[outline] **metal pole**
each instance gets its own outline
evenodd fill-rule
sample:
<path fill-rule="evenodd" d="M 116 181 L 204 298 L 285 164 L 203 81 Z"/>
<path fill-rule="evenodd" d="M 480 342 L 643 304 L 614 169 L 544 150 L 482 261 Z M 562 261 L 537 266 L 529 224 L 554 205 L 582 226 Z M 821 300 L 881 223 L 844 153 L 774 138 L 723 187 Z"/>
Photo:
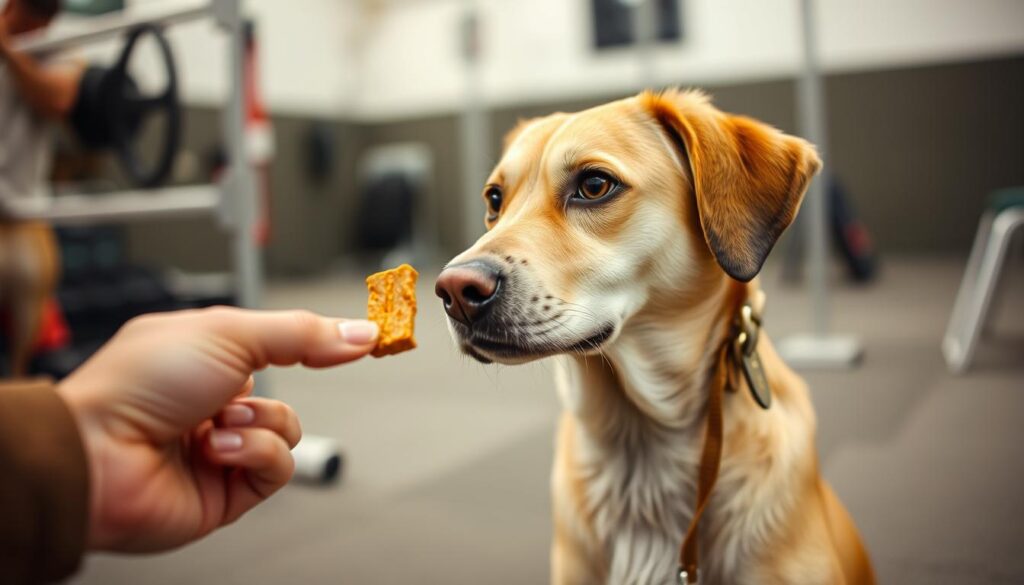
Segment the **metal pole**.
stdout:
<path fill-rule="evenodd" d="M 655 69 L 655 51 L 657 39 L 658 13 L 654 0 L 628 0 L 632 13 L 632 30 L 634 37 L 638 68 L 638 82 L 641 89 L 652 89 L 656 80 Z"/>
<path fill-rule="evenodd" d="M 829 244 L 826 235 L 826 227 L 828 219 L 825 184 L 827 180 L 828 159 L 827 136 L 815 21 L 815 0 L 801 0 L 802 7 L 801 14 L 804 57 L 805 61 L 799 84 L 798 104 L 800 129 L 802 135 L 816 146 L 820 157 L 825 162 L 823 170 L 812 180 L 808 188 L 804 205 L 807 218 L 805 222 L 807 252 L 805 256 L 805 266 L 812 303 L 812 332 L 820 337 L 827 334 L 829 327 L 827 265 Z"/>
<path fill-rule="evenodd" d="M 80 27 L 69 30 L 53 31 L 18 42 L 17 50 L 32 54 L 54 53 L 101 41 L 116 36 L 141 24 L 158 24 L 167 26 L 200 19 L 209 15 L 211 11 L 211 1 L 197 2 L 193 1 L 184 6 L 177 6 L 169 12 L 166 8 L 146 9 L 133 9 L 105 16 L 92 17 Z"/>
<path fill-rule="evenodd" d="M 226 206 L 223 211 L 228 224 L 233 230 L 233 249 L 235 261 L 236 291 L 238 303 L 241 307 L 254 309 L 260 307 L 262 277 L 261 252 L 255 242 L 253 232 L 258 204 L 255 173 L 246 148 L 245 125 L 246 121 L 245 78 L 246 40 L 240 0 L 213 0 L 218 21 L 229 34 L 231 59 L 230 69 L 231 87 L 228 105 L 224 114 L 224 136 L 228 151 L 229 167 L 224 183 Z M 340 473 L 342 455 L 336 441 L 330 438 L 307 435 L 291 452 L 296 463 L 296 479 L 319 483 L 333 481 Z M 255 395 L 268 396 L 267 379 L 264 372 L 255 374 Z"/>
<path fill-rule="evenodd" d="M 239 305 L 246 308 L 259 308 L 261 299 L 260 289 L 262 280 L 261 253 L 254 240 L 253 230 L 256 218 L 257 200 L 256 183 L 246 147 L 245 132 L 245 65 L 246 53 L 244 27 L 241 12 L 240 0 L 213 0 L 215 13 L 219 23 L 228 34 L 230 47 L 230 94 L 223 121 L 224 140 L 228 154 L 229 168 L 224 178 L 225 202 L 224 217 L 228 226 L 233 230 L 233 250 L 237 300 Z"/>
<path fill-rule="evenodd" d="M 254 230 L 259 202 L 256 175 L 247 149 L 245 87 L 246 43 L 244 21 L 241 12 L 241 0 L 213 0 L 218 20 L 229 33 L 231 48 L 231 90 L 224 118 L 225 141 L 228 146 L 229 170 L 225 179 L 225 195 L 230 200 L 224 214 L 233 229 L 233 248 L 235 260 L 236 292 L 239 306 L 252 309 L 260 308 L 263 277 L 261 251 L 254 240 Z M 343 467 L 343 455 L 336 440 L 307 433 L 292 451 L 295 467 L 294 480 L 315 483 L 329 483 L 337 479 Z M 259 396 L 269 396 L 266 372 L 256 372 L 254 393 Z"/>
<path fill-rule="evenodd" d="M 483 222 L 484 210 L 481 195 L 491 161 L 490 150 L 490 135 L 486 110 L 483 102 L 482 87 L 482 69 L 480 64 L 481 38 L 477 4 L 475 0 L 465 0 L 463 34 L 464 72 L 464 101 L 459 124 L 459 139 L 462 152 L 462 191 L 464 200 L 463 239 L 462 246 L 469 246 L 484 232 Z"/>
<path fill-rule="evenodd" d="M 805 259 L 812 308 L 810 332 L 785 338 L 779 341 L 778 350 L 782 357 L 794 367 L 817 368 L 848 368 L 857 364 L 864 353 L 858 340 L 852 337 L 830 334 L 827 278 L 828 248 L 827 230 L 828 218 L 826 192 L 827 172 L 822 172 L 812 180 L 805 198 L 803 214 L 807 233 Z M 800 0 L 800 7 L 804 67 L 799 81 L 798 96 L 799 119 L 803 136 L 816 145 L 823 160 L 827 161 L 827 138 L 825 110 L 816 33 L 815 0 Z"/>
<path fill-rule="evenodd" d="M 217 211 L 221 202 L 221 190 L 218 186 L 204 185 L 189 186 L 174 186 L 142 191 L 134 190 L 100 194 L 73 194 L 44 197 L 33 197 L 0 202 L 0 214 L 22 220 L 41 220 L 60 225 L 124 221 L 186 217 L 200 215 L 209 216 Z"/>

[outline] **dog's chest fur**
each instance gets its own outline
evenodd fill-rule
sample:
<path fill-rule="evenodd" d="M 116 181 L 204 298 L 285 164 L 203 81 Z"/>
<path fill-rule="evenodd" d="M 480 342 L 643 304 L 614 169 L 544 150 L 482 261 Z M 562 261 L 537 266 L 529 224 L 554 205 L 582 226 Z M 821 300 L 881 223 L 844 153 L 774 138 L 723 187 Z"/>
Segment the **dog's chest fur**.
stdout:
<path fill-rule="evenodd" d="M 560 454 L 557 465 L 569 464 L 577 487 L 569 488 L 557 468 L 554 488 L 556 505 L 570 508 L 556 513 L 580 516 L 578 537 L 587 540 L 585 547 L 602 558 L 601 570 L 608 583 L 672 583 L 677 569 L 679 547 L 692 517 L 704 432 L 704 406 L 707 395 L 707 360 L 713 356 L 713 348 L 687 347 L 682 336 L 692 341 L 696 336 L 676 330 L 677 339 L 655 339 L 654 347 L 674 347 L 674 357 L 645 350 L 626 335 L 618 342 L 610 360 L 564 358 L 559 366 L 558 385 L 572 428 L 571 453 Z M 783 402 L 767 412 L 759 410 L 746 396 L 730 395 L 725 398 L 725 444 L 718 485 L 700 527 L 702 583 L 742 583 L 759 581 L 749 568 L 763 555 L 796 504 L 792 493 L 786 493 L 798 463 L 806 460 L 807 441 L 800 439 L 808 426 Z M 668 367 L 666 360 L 679 362 L 680 354 L 694 367 Z M 643 338 L 649 342 L 656 332 L 644 331 Z"/>

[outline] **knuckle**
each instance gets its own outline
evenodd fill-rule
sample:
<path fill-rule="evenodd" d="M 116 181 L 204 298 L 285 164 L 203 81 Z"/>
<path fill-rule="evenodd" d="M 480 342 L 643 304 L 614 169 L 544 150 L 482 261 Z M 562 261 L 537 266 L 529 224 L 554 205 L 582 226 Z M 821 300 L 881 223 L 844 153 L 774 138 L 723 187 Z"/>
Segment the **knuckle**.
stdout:
<path fill-rule="evenodd" d="M 251 452 L 251 457 L 259 467 L 266 467 L 275 459 L 275 450 L 270 440 L 263 439 L 250 446 Z"/>
<path fill-rule="evenodd" d="M 296 310 L 291 312 L 291 318 L 295 323 L 302 337 L 308 339 L 316 337 L 320 328 L 321 320 L 319 316 L 312 312 L 307 310 Z"/>
<path fill-rule="evenodd" d="M 222 326 L 234 319 L 238 316 L 238 310 L 237 308 L 220 305 L 199 309 L 196 314 L 210 324 L 216 326 Z"/>
<path fill-rule="evenodd" d="M 292 407 L 281 401 L 271 401 L 266 404 L 267 423 L 284 438 L 287 443 L 292 446 L 298 442 L 302 435 L 301 425 L 297 414 Z"/>
<path fill-rule="evenodd" d="M 145 314 L 133 317 L 126 322 L 123 327 L 123 330 L 129 331 L 133 331 L 146 328 L 155 322 L 159 322 L 163 317 L 159 314 Z"/>
<path fill-rule="evenodd" d="M 260 438 L 253 442 L 251 455 L 262 466 L 269 466 L 279 461 L 284 453 L 288 453 L 281 440 L 276 434 L 268 430 L 262 430 L 254 434 Z"/>
<path fill-rule="evenodd" d="M 198 328 L 212 334 L 220 336 L 229 336 L 236 331 L 239 325 L 239 318 L 243 315 L 242 311 L 238 308 L 218 305 L 199 309 L 194 312 L 194 317 Z"/>
<path fill-rule="evenodd" d="M 286 419 L 288 412 L 292 409 L 286 404 L 279 400 L 272 400 L 268 402 L 268 406 L 276 419 Z"/>
<path fill-rule="evenodd" d="M 269 426 L 276 427 L 283 425 L 287 420 L 289 407 L 279 400 L 267 399 L 263 399 L 258 402 L 258 407 L 262 412 L 262 417 Z"/>

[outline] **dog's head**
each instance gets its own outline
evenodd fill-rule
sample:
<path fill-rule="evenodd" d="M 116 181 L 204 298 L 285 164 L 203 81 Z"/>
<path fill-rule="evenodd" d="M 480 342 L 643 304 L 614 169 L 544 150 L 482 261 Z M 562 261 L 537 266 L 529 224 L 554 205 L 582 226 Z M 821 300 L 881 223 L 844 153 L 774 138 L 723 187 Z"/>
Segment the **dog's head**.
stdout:
<path fill-rule="evenodd" d="M 726 276 L 749 282 L 758 272 L 778 237 L 794 218 L 808 182 L 821 164 L 811 145 L 751 119 L 719 112 L 701 93 L 670 91 L 661 94 L 647 93 L 574 114 L 561 113 L 520 123 L 507 137 L 505 152 L 483 190 L 488 231 L 470 248 L 452 260 L 437 280 L 436 291 L 443 301 L 455 338 L 466 353 L 484 362 L 520 363 L 558 353 L 599 351 L 645 306 L 693 302 Z"/>

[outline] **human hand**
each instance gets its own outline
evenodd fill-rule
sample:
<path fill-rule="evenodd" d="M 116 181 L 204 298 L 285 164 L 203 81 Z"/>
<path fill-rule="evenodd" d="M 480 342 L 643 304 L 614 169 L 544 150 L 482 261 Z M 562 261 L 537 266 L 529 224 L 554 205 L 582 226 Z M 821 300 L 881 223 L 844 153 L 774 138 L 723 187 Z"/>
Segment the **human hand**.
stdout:
<path fill-rule="evenodd" d="M 269 365 L 302 364 L 311 367 L 327 367 L 358 359 L 372 350 L 378 336 L 377 326 L 370 322 L 327 318 L 302 311 L 258 312 L 226 307 L 145 316 L 130 321 L 94 356 L 57 386 L 78 422 L 89 461 L 91 480 L 90 524 L 87 543 L 90 549 L 143 552 L 165 550 L 190 542 L 232 522 L 287 483 L 295 467 L 290 452 L 302 434 L 294 411 L 282 402 L 249 396 L 253 385 L 252 373 Z"/>

